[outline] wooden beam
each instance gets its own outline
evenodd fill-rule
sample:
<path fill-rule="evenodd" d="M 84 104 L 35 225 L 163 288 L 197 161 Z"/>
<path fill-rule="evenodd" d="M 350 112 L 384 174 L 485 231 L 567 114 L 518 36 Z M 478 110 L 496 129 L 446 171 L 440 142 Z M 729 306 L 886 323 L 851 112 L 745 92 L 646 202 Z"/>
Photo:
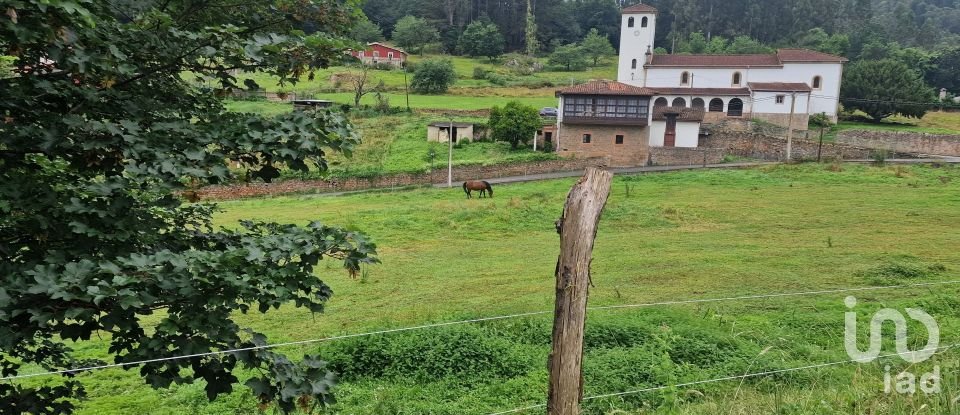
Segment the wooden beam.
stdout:
<path fill-rule="evenodd" d="M 590 270 L 593 248 L 601 214 L 609 196 L 613 173 L 597 168 L 588 168 L 583 176 L 573 187 L 569 194 L 561 217 L 556 224 L 560 237 L 561 248 L 556 270 L 556 296 L 552 348 L 548 363 L 550 376 L 548 398 L 548 415 L 579 415 L 583 392 L 582 365 L 584 331 L 588 292 L 591 283 Z"/>

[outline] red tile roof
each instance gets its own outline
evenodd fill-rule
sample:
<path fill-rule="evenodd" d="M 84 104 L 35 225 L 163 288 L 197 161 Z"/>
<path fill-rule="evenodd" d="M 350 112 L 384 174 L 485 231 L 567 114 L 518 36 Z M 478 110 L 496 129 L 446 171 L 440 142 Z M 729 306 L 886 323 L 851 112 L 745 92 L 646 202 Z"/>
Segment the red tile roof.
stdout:
<path fill-rule="evenodd" d="M 652 6 L 645 4 L 635 4 L 637 5 L 630 6 L 623 9 L 623 14 L 638 13 L 658 13 L 658 10 Z"/>
<path fill-rule="evenodd" d="M 783 66 L 776 55 L 770 54 L 738 55 L 661 55 L 653 54 L 652 63 L 646 66 L 667 66 L 690 67 L 714 67 Z"/>
<path fill-rule="evenodd" d="M 776 54 L 726 55 L 710 55 L 706 54 L 694 55 L 653 55 L 652 63 L 645 66 L 680 67 L 779 67 L 786 63 L 846 63 L 849 59 L 806 49 L 779 49 Z"/>
<path fill-rule="evenodd" d="M 772 82 L 751 82 L 747 84 L 751 90 L 756 91 L 790 92 L 809 92 L 813 89 L 805 83 L 794 83 Z"/>
<path fill-rule="evenodd" d="M 684 122 L 699 122 L 703 121 L 705 112 L 703 108 L 675 107 L 654 107 L 653 114 L 653 121 L 663 121 L 667 119 L 666 114 L 677 114 L 677 121 Z"/>
<path fill-rule="evenodd" d="M 685 88 L 681 87 L 677 88 L 665 87 L 655 87 L 650 89 L 657 95 L 683 95 L 724 96 L 749 96 L 751 91 L 747 88 Z"/>
<path fill-rule="evenodd" d="M 652 96 L 653 92 L 648 88 L 638 87 L 618 82 L 610 81 L 593 81 L 586 83 L 559 90 L 557 95 L 573 95 L 577 94 L 592 95 L 616 95 L 639 96 Z"/>
<path fill-rule="evenodd" d="M 838 56 L 806 49 L 778 49 L 777 54 L 781 62 L 814 62 L 821 63 L 825 62 L 830 63 L 841 63 L 848 62 L 848 59 Z"/>

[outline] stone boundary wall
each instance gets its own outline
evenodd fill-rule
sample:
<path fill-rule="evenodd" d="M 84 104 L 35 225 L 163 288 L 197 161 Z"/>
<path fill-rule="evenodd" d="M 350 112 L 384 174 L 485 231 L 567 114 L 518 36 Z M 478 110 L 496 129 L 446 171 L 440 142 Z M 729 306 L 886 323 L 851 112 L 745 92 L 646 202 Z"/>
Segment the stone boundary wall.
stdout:
<path fill-rule="evenodd" d="M 942 135 L 908 132 L 855 130 L 841 131 L 837 136 L 836 141 L 843 144 L 870 148 L 892 150 L 890 151 L 947 156 L 960 156 L 960 135 Z"/>
<path fill-rule="evenodd" d="M 786 159 L 786 140 L 751 132 L 725 131 L 717 131 L 713 135 L 700 138 L 700 146 L 720 150 L 724 154 L 769 161 L 782 161 Z M 870 159 L 876 149 L 832 143 L 823 143 L 822 160 L 839 159 Z M 810 140 L 794 139 L 792 157 L 794 161 L 816 160 L 819 142 Z M 895 152 L 888 157 L 901 157 L 912 158 L 914 154 Z"/>
<path fill-rule="evenodd" d="M 724 159 L 726 153 L 723 149 L 707 148 L 679 148 L 657 147 L 651 147 L 648 164 L 650 166 L 681 166 L 711 164 L 720 164 Z"/>
<path fill-rule="evenodd" d="M 428 173 L 395 174 L 366 178 L 352 178 L 321 180 L 288 180 L 272 183 L 255 183 L 205 187 L 196 191 L 196 195 L 202 200 L 224 200 L 301 193 L 323 193 L 416 186 L 423 186 L 447 182 L 447 169 L 439 169 Z M 486 180 L 504 177 L 582 170 L 588 167 L 609 164 L 608 158 L 582 158 L 481 166 L 467 166 L 453 167 L 453 181 Z"/>

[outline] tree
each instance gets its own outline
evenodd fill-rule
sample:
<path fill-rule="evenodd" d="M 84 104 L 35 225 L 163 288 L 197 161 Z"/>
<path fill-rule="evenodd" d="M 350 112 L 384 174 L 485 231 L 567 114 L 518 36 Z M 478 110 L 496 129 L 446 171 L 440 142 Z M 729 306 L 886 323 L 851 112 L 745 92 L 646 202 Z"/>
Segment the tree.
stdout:
<path fill-rule="evenodd" d="M 576 44 L 570 44 L 557 47 L 549 57 L 548 64 L 564 68 L 567 71 L 581 71 L 586 69 L 588 65 L 588 59 L 582 48 Z"/>
<path fill-rule="evenodd" d="M 370 66 L 361 64 L 360 70 L 348 76 L 348 80 L 354 92 L 354 107 L 360 107 L 361 101 L 364 96 L 372 92 L 376 92 L 378 93 L 384 89 L 384 83 L 382 80 L 372 89 L 368 88 L 370 79 L 369 80 Z"/>
<path fill-rule="evenodd" d="M 430 44 L 440 42 L 440 36 L 438 30 L 427 22 L 425 19 L 408 15 L 397 21 L 395 28 L 392 34 L 392 40 L 400 46 L 412 50 L 417 50 L 420 55 L 422 55 L 425 47 Z"/>
<path fill-rule="evenodd" d="M 209 400 L 234 389 L 240 368 L 253 374 L 245 384 L 264 408 L 273 403 L 283 412 L 332 402 L 333 374 L 313 355 L 298 363 L 265 348 L 267 337 L 241 327 L 234 318 L 240 313 L 263 312 L 289 304 L 318 313 L 333 293 L 315 273 L 322 258 L 339 260 L 351 274 L 375 261 L 375 247 L 363 235 L 317 223 L 304 226 L 245 221 L 234 229 L 214 229 L 211 204 L 184 204 L 180 198 L 196 200 L 191 186 L 235 180 L 228 163 L 242 163 L 256 181 L 278 178 L 281 168 L 326 170 L 326 152 L 350 153 L 360 140 L 344 116 L 335 112 L 298 111 L 272 117 L 227 112 L 219 98 L 230 89 L 257 86 L 251 80 L 237 86 L 232 71 L 264 71 L 286 85 L 341 57 L 349 42 L 342 40 L 357 13 L 340 0 L 302 0 L 291 2 L 188 1 L 124 2 L 26 0 L 9 3 L 0 24 L 0 50 L 14 54 L 20 76 L 0 79 L 0 116 L 0 371 L 4 377 L 39 371 L 59 371 L 105 363 L 79 358 L 70 345 L 103 333 L 113 364 L 165 358 L 131 366 L 156 389 L 203 380 Z M 0 413 L 69 413 L 85 391 L 73 374 L 63 373 L 59 383 L 0 383 Z M 218 88 L 201 90 L 181 74 L 189 72 L 215 81 Z M 308 37 L 299 29 L 308 21 L 319 31 Z"/>
<path fill-rule="evenodd" d="M 727 48 L 726 53 L 733 54 L 762 54 L 773 53 L 774 49 L 769 47 L 754 39 L 747 36 L 736 36 Z"/>
<path fill-rule="evenodd" d="M 503 54 L 504 48 L 504 39 L 496 25 L 482 20 L 478 20 L 467 26 L 460 38 L 460 48 L 463 53 L 469 56 L 475 57 L 484 56 L 492 60 Z"/>
<path fill-rule="evenodd" d="M 532 6 L 531 0 L 527 0 L 525 32 L 525 51 L 527 55 L 532 57 L 536 56 L 540 48 L 540 43 L 537 36 L 538 32 L 538 28 Z"/>
<path fill-rule="evenodd" d="M 503 108 L 497 107 L 492 108 L 489 120 L 489 127 L 491 131 L 491 138 L 496 141 L 509 142 L 514 150 L 521 144 L 526 145 L 537 131 L 544 126 L 536 108 L 514 101 L 510 101 Z"/>
<path fill-rule="evenodd" d="M 594 68 L 598 65 L 602 58 L 617 54 L 615 50 L 612 46 L 607 38 L 603 36 L 594 28 L 590 30 L 581 44 L 581 48 L 588 58 L 592 60 Z"/>
<path fill-rule="evenodd" d="M 933 62 L 935 66 L 928 78 L 933 85 L 938 88 L 946 88 L 950 91 L 956 93 L 960 93 L 960 47 L 953 47 L 939 51 Z"/>
<path fill-rule="evenodd" d="M 376 24 L 368 20 L 360 20 L 353 28 L 351 32 L 351 38 L 354 40 L 365 44 L 375 42 L 383 41 L 384 39 L 383 33 L 380 27 Z"/>
<path fill-rule="evenodd" d="M 432 59 L 418 63 L 411 83 L 411 88 L 416 92 L 426 94 L 440 94 L 445 93 L 456 80 L 456 73 L 453 65 L 451 61 L 444 59 Z"/>
<path fill-rule="evenodd" d="M 878 61 L 860 61 L 845 69 L 841 93 L 843 102 L 847 109 L 860 110 L 869 115 L 875 123 L 896 114 L 912 117 L 921 118 L 926 114 L 927 104 L 936 101 L 933 89 L 926 85 L 921 75 L 902 62 L 890 59 Z"/>

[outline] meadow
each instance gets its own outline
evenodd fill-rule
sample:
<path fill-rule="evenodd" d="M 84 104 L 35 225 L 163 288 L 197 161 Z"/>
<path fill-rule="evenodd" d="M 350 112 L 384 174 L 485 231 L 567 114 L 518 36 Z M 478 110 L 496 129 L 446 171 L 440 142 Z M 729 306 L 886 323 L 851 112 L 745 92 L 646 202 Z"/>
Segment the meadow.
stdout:
<path fill-rule="evenodd" d="M 332 197 L 298 196 L 222 203 L 217 224 L 234 227 L 240 218 L 303 224 L 316 220 L 365 232 L 377 242 L 382 264 L 365 269 L 360 279 L 350 279 L 337 263 L 324 263 L 317 272 L 336 292 L 322 316 L 288 307 L 262 315 L 237 316 L 242 323 L 266 334 L 273 343 L 432 323 L 527 312 L 546 312 L 536 316 L 351 339 L 281 349 L 292 355 L 319 352 L 341 376 L 337 405 L 328 412 L 347 414 L 487 414 L 544 402 L 558 237 L 553 226 L 573 179 L 498 186 L 493 199 L 465 200 L 459 189 L 426 189 Z M 692 172 L 617 177 L 601 223 L 593 264 L 590 306 L 603 306 L 955 280 L 959 271 L 960 168 L 947 166 L 875 166 L 806 164 L 739 170 Z M 585 393 L 586 397 L 715 378 L 849 360 L 843 345 L 845 293 L 591 311 L 586 324 Z M 957 413 L 954 399 L 960 391 L 960 353 L 951 351 L 916 367 L 897 359 L 786 372 L 776 375 L 586 400 L 587 414 L 884 414 Z M 107 370 L 79 376 L 90 389 L 90 400 L 81 403 L 81 414 L 254 414 L 259 410 L 243 388 L 210 404 L 199 384 L 158 391 L 145 387 L 133 371 Z M 862 344 L 870 315 L 881 308 L 921 307 L 939 321 L 943 346 L 960 342 L 960 302 L 957 285 L 857 292 Z M 884 367 L 923 374 L 940 364 L 945 392 L 933 396 L 883 394 Z M 910 343 L 916 350 L 927 340 L 923 327 L 910 326 Z M 95 341 L 80 345 L 86 355 L 100 356 L 102 343 Z"/>

